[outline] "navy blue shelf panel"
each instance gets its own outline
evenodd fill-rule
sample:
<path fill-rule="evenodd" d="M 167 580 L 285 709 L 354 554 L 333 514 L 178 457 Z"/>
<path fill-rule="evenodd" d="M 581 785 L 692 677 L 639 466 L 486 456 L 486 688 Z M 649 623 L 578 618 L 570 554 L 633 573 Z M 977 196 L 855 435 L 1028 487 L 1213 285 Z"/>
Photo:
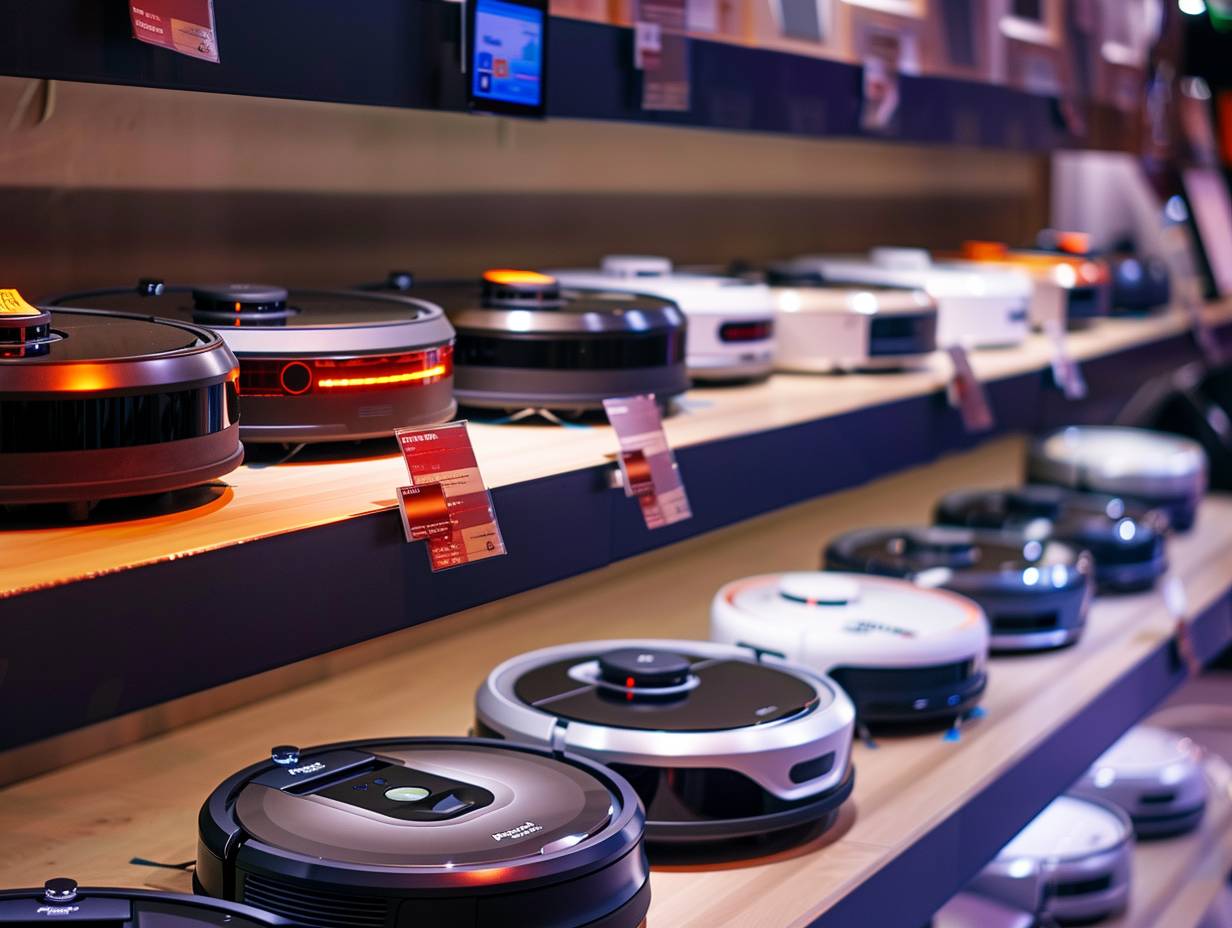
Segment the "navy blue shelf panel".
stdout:
<path fill-rule="evenodd" d="M 40 78 L 458 112 L 466 111 L 465 84 L 460 68 L 461 4 L 436 0 L 367 0 L 357 4 L 332 0 L 215 0 L 221 64 L 203 62 L 134 41 L 124 3 L 93 0 L 41 0 L 37 3 L 9 4 L 0 33 L 0 73 Z M 640 108 L 641 76 L 632 66 L 632 30 L 553 16 L 549 40 L 548 112 L 551 117 L 615 120 L 821 137 L 863 135 L 859 125 L 862 78 L 861 66 L 713 41 L 692 41 L 692 110 L 682 113 L 646 112 Z M 1059 147 L 1132 148 L 1135 123 L 1102 106 L 1088 107 L 1089 136 L 1077 139 L 1064 128 L 1054 100 L 999 86 L 935 77 L 903 77 L 899 126 L 879 139 L 1046 150 Z"/>
<path fill-rule="evenodd" d="M 854 486 L 974 445 L 987 436 L 969 436 L 940 392 L 764 432 L 683 448 L 678 454 L 695 517 L 653 533 L 644 528 L 637 506 L 608 485 L 609 468 L 596 467 L 498 488 L 493 494 L 510 554 L 450 572 L 431 574 L 423 546 L 404 544 L 398 515 L 386 511 L 0 600 L 0 655 L 8 664 L 0 683 L 0 705 L 26 707 L 28 711 L 6 714 L 0 733 L 1 751 L 324 653 L 578 574 L 788 505 Z M 1142 379 L 1198 357 L 1188 336 L 1172 338 L 1084 363 L 1091 396 L 1079 404 L 1064 400 L 1043 371 L 988 384 L 1000 432 L 1032 432 L 1070 422 L 1107 422 Z"/>

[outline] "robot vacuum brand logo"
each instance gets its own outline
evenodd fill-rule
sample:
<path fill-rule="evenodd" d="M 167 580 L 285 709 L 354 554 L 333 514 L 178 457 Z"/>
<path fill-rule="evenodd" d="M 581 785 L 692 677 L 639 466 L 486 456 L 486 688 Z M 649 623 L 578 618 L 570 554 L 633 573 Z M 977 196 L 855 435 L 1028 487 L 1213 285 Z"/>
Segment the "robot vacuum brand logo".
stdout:
<path fill-rule="evenodd" d="M 315 762 L 287 770 L 288 775 L 293 776 L 317 772 L 321 770 L 325 769 L 326 765 L 321 762 Z"/>
<path fill-rule="evenodd" d="M 35 911 L 39 914 L 50 916 L 59 916 L 70 915 L 75 912 L 79 911 L 79 906 L 51 906 L 45 905 L 40 907 Z"/>
<path fill-rule="evenodd" d="M 859 634 L 866 634 L 876 632 L 882 632 L 905 638 L 916 638 L 915 632 L 909 629 L 883 623 L 867 621 L 860 621 L 844 626 L 844 630 Z"/>
<path fill-rule="evenodd" d="M 531 821 L 527 821 L 522 824 L 508 830 L 492 834 L 493 839 L 498 843 L 505 839 L 513 838 L 515 839 L 524 837 L 543 830 L 543 827 Z"/>

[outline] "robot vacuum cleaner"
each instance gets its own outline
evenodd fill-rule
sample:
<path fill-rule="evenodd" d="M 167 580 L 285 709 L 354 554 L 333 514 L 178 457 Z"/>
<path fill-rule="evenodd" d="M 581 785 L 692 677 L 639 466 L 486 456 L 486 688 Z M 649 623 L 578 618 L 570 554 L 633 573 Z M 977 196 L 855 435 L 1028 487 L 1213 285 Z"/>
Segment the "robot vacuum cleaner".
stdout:
<path fill-rule="evenodd" d="M 196 891 L 253 905 L 312 928 L 489 928 L 636 928 L 646 914 L 650 896 L 641 807 L 630 785 L 618 775 L 582 758 L 519 745 L 462 738 L 410 738 L 339 743 L 308 749 L 274 748 L 270 759 L 234 774 L 212 793 L 200 812 Z"/>
<path fill-rule="evenodd" d="M 49 922 L 85 923 L 96 926 L 123 926 L 127 928 L 157 928 L 203 926 L 214 928 L 257 928 L 261 926 L 291 926 L 290 922 L 265 912 L 235 903 L 182 894 L 129 889 L 97 888 L 79 888 L 74 880 L 65 878 L 47 880 L 43 888 L 0 891 L 0 924 L 22 926 L 45 925 Z"/>
<path fill-rule="evenodd" d="M 1035 916 L 1031 913 L 973 893 L 960 893 L 937 912 L 928 928 L 1035 928 L 1036 922 Z"/>
<path fill-rule="evenodd" d="M 813 274 L 795 274 L 788 267 L 772 268 L 765 274 L 775 301 L 775 327 L 777 335 L 775 366 L 778 370 L 805 373 L 821 373 L 833 371 L 897 370 L 924 366 L 936 349 L 937 310 L 935 301 L 921 289 L 872 286 L 862 287 L 826 283 Z"/>
<path fill-rule="evenodd" d="M 1141 839 L 1172 837 L 1197 828 L 1204 814 L 1209 789 L 1198 749 L 1191 739 L 1181 734 L 1151 725 L 1140 725 L 1131 729 L 1098 759 L 1070 791 L 1076 795 L 1108 801 L 1129 814 L 1137 837 Z"/>
<path fill-rule="evenodd" d="M 1101 591 L 1122 592 L 1150 589 L 1167 568 L 1166 548 L 1167 518 L 1162 512 L 1114 496 L 1083 492 L 1046 484 L 1028 484 L 1017 488 L 953 491 L 938 502 L 934 518 L 940 524 L 1017 532 L 1042 542 L 1052 538 L 1089 552 L 1094 560 L 1095 580 Z"/>
<path fill-rule="evenodd" d="M 1170 273 L 1166 261 L 1159 257 L 1137 254 L 1131 241 L 1124 240 L 1117 243 L 1113 250 L 1100 255 L 1092 251 L 1089 236 L 1085 234 L 1044 229 L 1037 238 L 1040 248 L 1047 251 L 1095 261 L 1101 258 L 1107 265 L 1110 285 L 1111 311 L 1115 314 L 1145 314 L 1165 307 L 1171 300 Z"/>
<path fill-rule="evenodd" d="M 540 408 L 561 411 L 601 410 L 604 398 L 652 393 L 665 405 L 689 388 L 685 359 L 686 321 L 679 308 L 669 299 L 617 290 L 562 286 L 555 277 L 523 270 L 489 270 L 477 281 L 415 283 L 409 274 L 392 274 L 383 287 L 416 294 L 444 307 L 458 332 L 455 392 L 460 402 L 469 407 L 509 410 Z"/>
<path fill-rule="evenodd" d="M 241 431 L 243 441 L 293 443 L 367 439 L 391 435 L 396 428 L 449 421 L 457 409 L 452 396 L 454 332 L 440 308 L 425 302 L 351 291 L 286 290 L 279 287 L 249 284 L 173 286 L 145 279 L 136 287 L 75 293 L 54 299 L 52 304 L 147 313 L 215 329 L 240 359 L 239 391 L 243 399 L 244 419 Z"/>
<path fill-rule="evenodd" d="M 948 591 L 922 588 L 904 579 L 822 571 L 755 576 L 726 584 L 719 590 L 712 605 L 711 636 L 714 640 L 743 646 L 790 660 L 831 676 L 854 702 L 859 720 L 868 726 L 951 722 L 974 708 L 985 689 L 989 631 L 984 613 L 974 601 Z"/>
<path fill-rule="evenodd" d="M 990 648 L 995 651 L 1024 651 L 1059 647 L 1077 640 L 1084 628 L 1093 586 L 1090 555 L 1059 540 L 1035 540 L 1016 533 L 948 527 L 866 528 L 841 535 L 828 545 L 824 554 L 825 568 L 911 579 L 920 586 L 946 589 L 973 599 L 983 610 L 991 626 Z"/>
<path fill-rule="evenodd" d="M 1091 923 L 1124 911 L 1129 901 L 1133 831 L 1128 817 L 1119 808 L 1104 802 L 1063 794 L 1027 825 L 968 886 L 966 890 L 997 899 L 1019 898 L 1024 874 L 1039 873 L 1043 883 L 1043 906 L 1040 914 L 1062 924 Z"/>
<path fill-rule="evenodd" d="M 1031 323 L 1038 328 L 1043 328 L 1049 320 L 1055 320 L 1070 327 L 1080 327 L 1110 313 L 1112 282 L 1108 263 L 1095 259 L 1044 251 L 1012 250 L 1002 243 L 971 241 L 964 244 L 960 257 L 965 264 L 1021 271 L 1029 274 L 1034 284 L 1030 312 Z"/>
<path fill-rule="evenodd" d="M 1028 454 L 1028 475 L 1030 480 L 1082 490 L 1122 496 L 1165 513 L 1172 528 L 1184 532 L 1193 526 L 1199 502 L 1207 486 L 1207 461 L 1201 446 L 1189 438 L 1134 428 L 1089 426 L 1071 426 L 1048 434 L 1034 443 Z"/>
<path fill-rule="evenodd" d="M 600 269 L 568 269 L 553 272 L 565 286 L 648 294 L 675 301 L 688 319 L 687 356 L 689 375 L 696 381 L 745 381 L 765 378 L 773 369 L 775 352 L 775 302 L 767 285 L 742 278 L 675 271 L 669 259 L 650 256 L 616 255 L 604 257 Z"/>
<path fill-rule="evenodd" d="M 102 499 L 160 493 L 207 483 L 235 469 L 244 457 L 238 434 L 237 361 L 222 339 L 209 328 L 133 314 L 32 307 L 11 291 L 0 291 L 11 295 L 0 311 L 0 504 L 66 503 L 87 505 Z"/>
<path fill-rule="evenodd" d="M 1232 364 L 1210 369 L 1202 363 L 1193 363 L 1169 374 L 1154 379 L 1142 387 L 1118 417 L 1118 421 L 1126 424 L 1184 436 L 1198 442 L 1208 457 L 1211 486 L 1224 490 L 1232 489 Z"/>
<path fill-rule="evenodd" d="M 576 643 L 529 652 L 498 665 L 478 691 L 476 702 L 476 732 L 582 754 L 629 778 L 645 806 L 647 841 L 661 844 L 713 842 L 761 836 L 799 826 L 828 827 L 855 781 L 850 759 L 855 712 L 848 697 L 827 678 L 748 649 L 705 642 L 666 640 L 608 640 Z"/>
<path fill-rule="evenodd" d="M 810 256 L 798 258 L 786 265 L 793 273 L 812 274 L 831 282 L 860 286 L 876 285 L 924 289 L 936 302 L 939 314 L 936 341 L 941 346 L 961 345 L 971 348 L 1009 347 L 1021 344 L 1029 332 L 1028 310 L 1032 289 L 1030 279 L 1019 272 L 935 262 L 923 249 L 876 248 L 866 256 Z"/>

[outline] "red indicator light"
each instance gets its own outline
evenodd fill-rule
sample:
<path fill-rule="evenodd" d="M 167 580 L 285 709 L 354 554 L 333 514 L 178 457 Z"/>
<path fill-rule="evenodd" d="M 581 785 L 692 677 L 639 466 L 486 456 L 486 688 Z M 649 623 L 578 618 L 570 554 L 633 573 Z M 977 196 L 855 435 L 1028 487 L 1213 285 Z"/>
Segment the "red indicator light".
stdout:
<path fill-rule="evenodd" d="M 437 348 L 399 355 L 333 359 L 246 359 L 241 362 L 240 394 L 250 396 L 295 396 L 328 392 L 377 390 L 392 387 L 434 384 L 451 375 L 453 370 L 453 349 L 451 344 Z"/>
<path fill-rule="evenodd" d="M 746 342 L 766 340 L 772 336 L 773 330 L 773 322 L 766 321 L 764 322 L 736 322 L 723 324 L 719 330 L 720 340 L 724 342 Z"/>

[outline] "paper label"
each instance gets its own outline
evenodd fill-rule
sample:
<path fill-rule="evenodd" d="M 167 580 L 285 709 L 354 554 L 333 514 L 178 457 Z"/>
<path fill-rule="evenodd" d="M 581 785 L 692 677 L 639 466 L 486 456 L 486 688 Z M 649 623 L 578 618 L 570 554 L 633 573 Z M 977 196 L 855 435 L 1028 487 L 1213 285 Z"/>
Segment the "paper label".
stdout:
<path fill-rule="evenodd" d="M 399 488 L 400 511 L 407 540 L 427 542 L 431 569 L 435 572 L 506 553 L 490 494 L 483 481 L 464 420 L 439 426 L 396 430 L 396 435 L 405 460 L 412 486 Z"/>
<path fill-rule="evenodd" d="M 41 316 L 41 311 L 27 302 L 16 289 L 0 289 L 0 315 L 9 316 Z"/>
<path fill-rule="evenodd" d="M 691 106 L 690 41 L 686 35 L 687 21 L 686 0 L 640 0 L 635 6 L 634 65 L 643 72 L 642 89 L 642 110 L 687 111 Z"/>
<path fill-rule="evenodd" d="M 1196 286 L 1181 286 L 1179 299 L 1190 320 L 1191 334 L 1206 364 L 1212 367 L 1219 367 L 1224 363 L 1225 355 L 1220 343 L 1204 313 L 1204 303 Z"/>
<path fill-rule="evenodd" d="M 143 0 L 139 3 L 129 3 L 133 37 L 145 43 L 161 47 L 196 58 L 218 63 L 219 57 L 212 0 Z"/>
<path fill-rule="evenodd" d="M 949 404 L 959 410 L 966 431 L 970 433 L 987 431 L 994 427 L 995 422 L 984 386 L 975 375 L 965 348 L 960 345 L 952 345 L 947 348 L 952 364 L 953 372 L 947 391 Z"/>
<path fill-rule="evenodd" d="M 647 529 L 657 529 L 692 517 L 691 509 L 674 455 L 663 430 L 659 408 L 653 395 L 604 399 L 604 408 L 620 443 L 620 462 L 626 496 L 637 498 Z"/>
<path fill-rule="evenodd" d="M 1174 644 L 1177 658 L 1191 676 L 1195 676 L 1202 672 L 1202 667 L 1193 644 L 1190 628 L 1188 597 L 1182 582 L 1178 576 L 1170 573 L 1162 580 L 1161 589 L 1165 605 L 1174 623 Z"/>
<path fill-rule="evenodd" d="M 1051 368 L 1054 381 L 1068 400 L 1081 400 L 1087 396 L 1087 386 L 1079 364 L 1069 352 L 1064 325 L 1056 317 L 1044 320 L 1044 330 L 1052 347 Z"/>

